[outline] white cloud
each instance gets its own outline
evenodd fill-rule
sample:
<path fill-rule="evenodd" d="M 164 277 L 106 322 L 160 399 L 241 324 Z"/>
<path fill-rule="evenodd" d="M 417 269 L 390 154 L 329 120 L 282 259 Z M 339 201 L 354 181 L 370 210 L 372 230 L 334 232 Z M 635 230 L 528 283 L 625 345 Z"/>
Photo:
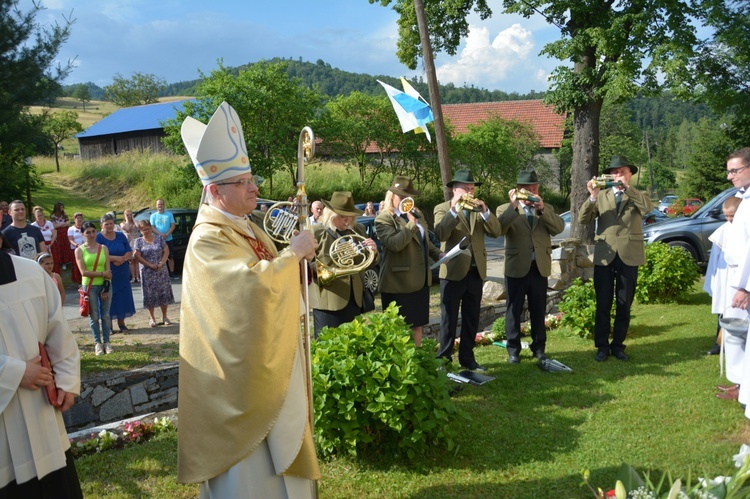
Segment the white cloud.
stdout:
<path fill-rule="evenodd" d="M 503 30 L 490 42 L 490 33 L 487 28 L 471 25 L 465 46 L 456 60 L 444 64 L 437 68 L 438 77 L 442 83 L 451 82 L 458 86 L 471 85 L 493 88 L 503 88 L 502 82 L 534 74 L 539 80 L 539 71 L 530 59 L 535 57 L 533 34 L 519 24 L 514 24 L 508 28 Z"/>

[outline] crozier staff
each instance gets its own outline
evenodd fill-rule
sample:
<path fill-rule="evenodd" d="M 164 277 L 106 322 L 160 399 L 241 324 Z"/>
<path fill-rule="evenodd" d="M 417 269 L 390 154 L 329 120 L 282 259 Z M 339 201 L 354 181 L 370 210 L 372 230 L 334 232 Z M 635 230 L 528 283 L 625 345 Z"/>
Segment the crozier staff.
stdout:
<path fill-rule="evenodd" d="M 320 472 L 312 439 L 299 320 L 300 300 L 300 260 L 313 258 L 317 244 L 308 230 L 291 237 L 288 248 L 279 253 L 265 233 L 245 216 L 256 208 L 258 189 L 253 179 L 240 121 L 235 111 L 224 101 L 206 125 L 188 116 L 182 126 L 182 138 L 204 186 L 204 196 L 186 253 L 183 274 L 180 341 L 179 408 L 181 431 L 178 437 L 178 480 L 183 483 L 200 483 L 201 497 L 247 497 L 251 490 L 254 497 L 312 497 Z"/>

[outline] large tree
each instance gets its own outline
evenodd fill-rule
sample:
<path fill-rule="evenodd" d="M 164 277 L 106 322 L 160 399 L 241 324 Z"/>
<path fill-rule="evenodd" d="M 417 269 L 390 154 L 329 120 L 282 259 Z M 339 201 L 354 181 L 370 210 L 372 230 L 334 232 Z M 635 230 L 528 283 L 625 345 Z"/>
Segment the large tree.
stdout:
<path fill-rule="evenodd" d="M 41 121 L 28 114 L 28 105 L 47 101 L 48 96 L 60 91 L 59 83 L 71 70 L 70 64 L 60 65 L 55 62 L 59 50 L 68 37 L 72 20 L 64 19 L 64 23 L 45 26 L 38 23 L 35 17 L 43 7 L 36 3 L 26 12 L 21 11 L 17 0 L 0 0 L 0 90 L 0 179 L 0 199 L 18 198 L 29 193 L 38 181 L 32 165 L 25 160 L 38 153 L 47 145 L 41 137 Z"/>
<path fill-rule="evenodd" d="M 81 102 L 83 107 L 83 111 L 85 112 L 86 103 L 91 101 L 91 94 L 90 89 L 88 84 L 83 84 L 83 83 L 75 86 L 71 94 L 73 98 Z"/>
<path fill-rule="evenodd" d="M 155 75 L 136 72 L 128 79 L 117 73 L 113 78 L 113 83 L 104 88 L 106 98 L 121 107 L 130 107 L 155 103 L 158 102 L 158 94 L 161 89 L 166 86 L 166 80 Z"/>
<path fill-rule="evenodd" d="M 711 38 L 701 42 L 691 65 L 684 75 L 684 84 L 680 89 L 682 94 L 706 103 L 719 115 L 728 113 L 727 130 L 737 147 L 750 145 L 750 53 L 747 49 L 750 45 L 750 4 L 745 0 L 700 0 L 702 8 L 703 22 L 714 31 Z"/>
<path fill-rule="evenodd" d="M 554 70 L 551 76 L 551 90 L 545 98 L 560 111 L 572 111 L 574 128 L 571 201 L 573 214 L 572 235 L 591 241 L 590 227 L 580 227 L 576 222 L 578 209 L 588 195 L 585 183 L 599 171 L 599 121 L 605 97 L 609 96 L 615 100 L 633 96 L 639 88 L 648 91 L 654 91 L 663 85 L 671 85 L 677 75 L 681 77 L 696 41 L 695 30 L 691 17 L 695 12 L 688 0 L 503 0 L 504 11 L 530 17 L 538 14 L 560 29 L 560 39 L 545 46 L 542 53 L 566 62 Z M 424 0 L 434 49 L 454 54 L 469 28 L 467 17 L 474 10 L 483 18 L 492 16 L 487 0 Z M 378 0 L 381 5 L 394 4 L 394 9 L 400 14 L 398 54 L 401 61 L 413 70 L 421 53 L 419 39 L 415 26 L 412 0 Z"/>

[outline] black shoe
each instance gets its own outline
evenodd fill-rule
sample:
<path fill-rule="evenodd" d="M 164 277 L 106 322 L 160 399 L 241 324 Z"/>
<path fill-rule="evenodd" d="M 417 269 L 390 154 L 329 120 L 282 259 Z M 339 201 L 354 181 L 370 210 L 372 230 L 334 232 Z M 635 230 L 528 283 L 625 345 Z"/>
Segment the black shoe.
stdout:
<path fill-rule="evenodd" d="M 510 354 L 508 358 L 508 363 L 513 364 L 518 364 L 520 363 L 520 359 L 518 355 L 516 355 Z"/>
<path fill-rule="evenodd" d="M 627 361 L 629 357 L 622 351 L 614 351 L 610 354 L 613 356 L 617 359 L 621 361 Z"/>
<path fill-rule="evenodd" d="M 712 355 L 716 355 L 720 354 L 720 349 L 721 351 L 720 345 L 716 344 L 705 354 L 710 356 Z"/>
<path fill-rule="evenodd" d="M 548 359 L 544 352 L 542 351 L 536 351 L 533 356 L 539 361 L 543 361 Z"/>
<path fill-rule="evenodd" d="M 602 362 L 607 360 L 607 356 L 608 356 L 607 352 L 603 350 L 599 350 L 595 356 L 595 360 L 598 362 Z"/>
<path fill-rule="evenodd" d="M 479 365 L 478 363 L 474 362 L 473 364 L 469 365 L 461 366 L 469 370 L 474 371 L 481 372 L 485 372 L 488 370 L 483 366 Z"/>

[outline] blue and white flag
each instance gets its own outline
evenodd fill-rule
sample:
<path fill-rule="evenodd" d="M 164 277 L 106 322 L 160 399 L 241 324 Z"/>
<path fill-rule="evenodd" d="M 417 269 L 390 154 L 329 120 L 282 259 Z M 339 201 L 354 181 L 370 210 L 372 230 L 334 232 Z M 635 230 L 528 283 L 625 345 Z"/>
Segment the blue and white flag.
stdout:
<path fill-rule="evenodd" d="M 428 140 L 431 142 L 431 137 L 426 125 L 434 120 L 433 114 L 429 105 L 413 87 L 402 77 L 400 78 L 405 91 L 401 91 L 379 80 L 377 80 L 385 89 L 396 113 L 404 133 L 413 130 L 417 133 L 425 133 Z"/>

